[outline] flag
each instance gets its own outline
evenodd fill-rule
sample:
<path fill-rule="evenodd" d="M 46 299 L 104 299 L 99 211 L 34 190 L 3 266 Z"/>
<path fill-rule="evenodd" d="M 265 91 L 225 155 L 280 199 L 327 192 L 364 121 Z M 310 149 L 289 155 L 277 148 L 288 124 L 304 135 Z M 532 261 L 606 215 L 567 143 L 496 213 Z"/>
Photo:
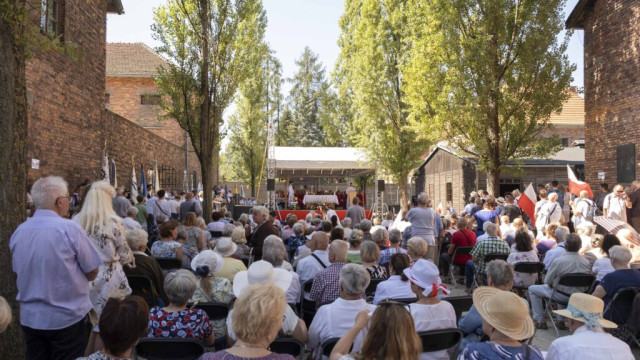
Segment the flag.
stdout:
<path fill-rule="evenodd" d="M 131 192 L 131 197 L 135 199 L 138 195 L 138 189 L 136 175 L 135 171 L 135 167 L 136 166 L 132 165 L 131 181 L 130 188 L 131 186 L 130 194 Z"/>
<path fill-rule="evenodd" d="M 237 195 L 238 193 L 238 188 L 236 183 L 235 185 L 234 194 Z"/>
<path fill-rule="evenodd" d="M 567 165 L 568 174 L 569 192 L 574 195 L 579 196 L 582 190 L 587 190 L 589 198 L 593 198 L 593 194 L 590 187 L 588 183 L 578 180 L 577 178 L 569 166 Z"/>
<path fill-rule="evenodd" d="M 203 187 L 201 182 L 199 182 L 198 185 L 197 189 L 197 193 L 196 195 L 203 191 Z"/>
<path fill-rule="evenodd" d="M 157 161 L 155 161 L 154 164 L 154 172 L 153 185 L 154 193 L 157 194 L 157 192 L 161 189 L 159 181 L 159 176 L 158 172 Z"/>
<path fill-rule="evenodd" d="M 140 191 L 143 196 L 146 196 L 147 194 L 147 184 L 144 172 L 143 165 L 141 165 L 141 171 L 140 169 L 141 174 L 140 187 Z"/>
<path fill-rule="evenodd" d="M 110 182 L 109 167 L 109 161 L 107 156 L 103 156 L 102 161 L 101 177 L 102 179 L 101 180 L 105 181 Z"/>
<path fill-rule="evenodd" d="M 437 208 L 437 210 L 438 214 L 442 215 L 443 213 L 443 207 L 442 202 L 440 202 Z"/>
<path fill-rule="evenodd" d="M 115 188 L 117 188 L 117 172 L 116 167 L 115 158 L 113 158 L 112 157 L 111 162 L 110 181 L 111 185 Z"/>
<path fill-rule="evenodd" d="M 518 206 L 528 215 L 531 220 L 531 225 L 535 227 L 535 219 L 534 215 L 535 211 L 535 206 L 537 198 L 536 194 L 533 187 L 532 183 L 530 183 L 523 193 L 522 193 L 518 202 Z"/>

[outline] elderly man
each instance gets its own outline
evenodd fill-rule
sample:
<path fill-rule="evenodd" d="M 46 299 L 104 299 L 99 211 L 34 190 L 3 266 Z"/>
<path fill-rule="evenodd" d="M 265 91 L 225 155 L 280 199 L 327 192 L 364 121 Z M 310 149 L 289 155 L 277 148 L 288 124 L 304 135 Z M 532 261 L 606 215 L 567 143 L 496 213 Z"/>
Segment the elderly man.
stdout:
<path fill-rule="evenodd" d="M 340 337 L 353 327 L 357 315 L 361 310 L 369 309 L 372 315 L 377 307 L 366 303 L 362 296 L 370 281 L 370 276 L 366 269 L 360 265 L 356 264 L 347 264 L 342 267 L 339 276 L 338 284 L 340 296 L 332 303 L 320 307 L 314 317 L 309 329 L 309 339 L 308 346 L 311 348 L 316 348 L 325 341 L 331 338 Z M 352 351 L 357 353 L 360 349 L 366 332 L 366 327 L 355 339 Z"/>
<path fill-rule="evenodd" d="M 122 218 L 127 218 L 127 212 L 128 208 L 132 207 L 131 202 L 125 198 L 124 194 L 125 190 L 122 186 L 116 187 L 116 196 L 113 200 L 113 207 L 116 214 Z"/>
<path fill-rule="evenodd" d="M 478 273 L 483 276 L 485 275 L 485 266 L 484 257 L 489 254 L 502 254 L 509 255 L 510 251 L 508 244 L 497 236 L 498 232 L 498 227 L 495 223 L 489 222 L 485 222 L 486 226 L 483 227 L 488 236 L 486 240 L 476 243 L 470 253 L 472 260 L 468 260 L 465 266 L 465 273 L 466 277 L 465 281 L 466 291 L 469 295 L 472 291 L 471 288 L 477 267 Z"/>
<path fill-rule="evenodd" d="M 347 261 L 348 247 L 347 243 L 342 240 L 334 240 L 329 247 L 329 260 L 331 265 L 319 272 L 314 278 L 310 294 L 310 299 L 315 300 L 318 305 L 324 303 L 331 302 L 340 297 L 339 285 L 338 282 L 340 271 Z"/>
<path fill-rule="evenodd" d="M 20 320 L 24 333 L 28 359 L 74 359 L 83 355 L 90 328 L 88 313 L 93 308 L 89 296 L 89 282 L 95 279 L 102 261 L 98 252 L 84 230 L 77 223 L 63 218 L 69 212 L 70 200 L 67 183 L 60 177 L 50 176 L 38 180 L 32 185 L 31 194 L 36 209 L 35 214 L 18 227 L 11 237 L 9 246 L 12 254 L 12 267 L 17 276 L 17 299 L 20 303 Z"/>
<path fill-rule="evenodd" d="M 626 222 L 627 218 L 626 209 L 628 208 L 632 208 L 632 203 L 628 196 L 625 194 L 623 186 L 618 184 L 613 187 L 613 192 L 609 194 L 604 198 L 603 205 L 603 215 L 608 217 Z"/>
<path fill-rule="evenodd" d="M 202 208 L 200 203 L 194 196 L 193 192 L 188 192 L 185 196 L 185 200 L 180 204 L 180 208 L 179 212 L 180 216 L 180 221 L 186 216 L 188 212 L 195 212 L 198 217 L 202 215 Z"/>
<path fill-rule="evenodd" d="M 578 253 L 581 247 L 581 240 L 579 236 L 575 234 L 566 235 L 565 246 L 566 253 L 555 259 L 550 265 L 542 285 L 532 285 L 528 288 L 533 312 L 532 317 L 535 322 L 538 329 L 547 329 L 544 310 L 542 300 L 551 298 L 553 292 L 553 288 L 557 286 L 558 291 L 555 294 L 552 300 L 566 303 L 570 294 L 583 291 L 584 289 L 575 288 L 563 286 L 558 286 L 556 281 L 563 275 L 573 273 L 582 273 L 589 274 L 591 269 L 588 260 Z M 556 326 L 560 329 L 566 329 L 563 319 L 559 318 Z M 559 308 L 563 308 L 565 306 L 558 304 Z"/>
<path fill-rule="evenodd" d="M 388 265 L 390 261 L 391 256 L 398 253 L 403 254 L 407 253 L 406 249 L 401 248 L 402 234 L 399 229 L 393 229 L 388 231 L 389 236 L 389 240 L 390 246 L 387 248 L 381 251 L 380 259 L 378 262 L 379 265 Z"/>
<path fill-rule="evenodd" d="M 536 225 L 537 229 L 540 225 L 544 224 L 544 227 L 551 223 L 560 222 L 562 215 L 562 211 L 563 205 L 558 202 L 558 193 L 550 193 L 547 198 L 547 202 L 541 207 L 537 214 Z M 539 238 L 541 238 L 545 231 L 540 232 L 539 229 Z"/>
<path fill-rule="evenodd" d="M 292 276 L 291 283 L 286 292 L 287 303 L 294 304 L 298 303 L 300 299 L 301 286 L 299 276 L 298 274 L 291 270 L 287 270 L 283 265 L 285 264 L 285 259 L 287 255 L 287 251 L 281 239 L 276 236 L 270 235 L 265 240 L 263 246 L 263 260 L 271 263 L 274 268 L 279 268 L 284 269 L 290 272 Z"/>
<path fill-rule="evenodd" d="M 164 290 L 164 274 L 162 269 L 156 259 L 148 255 L 145 251 L 147 249 L 148 239 L 148 235 L 146 231 L 141 229 L 136 229 L 126 233 L 126 240 L 133 253 L 136 267 L 131 267 L 127 266 L 123 267 L 124 272 L 128 275 L 132 274 L 137 275 L 146 275 L 152 282 L 158 295 L 166 305 L 168 298 Z"/>
<path fill-rule="evenodd" d="M 353 226 L 359 225 L 362 220 L 365 219 L 365 211 L 363 207 L 359 205 L 360 201 L 358 197 L 354 197 L 352 201 L 352 206 L 348 208 L 346 215 L 346 217 L 349 217 L 352 221 Z"/>
<path fill-rule="evenodd" d="M 372 241 L 373 239 L 371 232 L 372 224 L 371 220 L 363 219 L 360 223 L 360 229 L 363 233 L 363 241 L 368 240 Z"/>
<path fill-rule="evenodd" d="M 127 216 L 124 218 L 123 223 L 125 230 L 128 230 L 141 229 L 141 225 L 137 220 L 139 209 L 133 206 L 128 208 L 126 214 Z"/>
<path fill-rule="evenodd" d="M 592 221 L 596 206 L 594 202 L 588 198 L 588 192 L 585 190 L 580 191 L 579 200 L 575 201 L 572 209 L 574 214 L 573 221 L 576 228 L 582 223 Z"/>
<path fill-rule="evenodd" d="M 311 254 L 299 260 L 297 264 L 296 271 L 299 275 L 301 284 L 308 280 L 313 279 L 321 271 L 327 268 L 330 264 L 329 258 L 327 250 L 329 243 L 329 238 L 327 234 L 323 232 L 315 232 L 312 236 L 310 240 L 307 241 L 306 245 L 311 252 Z"/>
<path fill-rule="evenodd" d="M 603 327 L 608 328 L 616 328 L 615 323 L 602 319 L 604 304 L 602 300 L 588 294 L 576 293 L 571 295 L 569 302 L 570 310 L 559 310 L 554 312 L 569 319 L 569 329 L 573 335 L 561 337 L 553 341 L 547 353 L 546 360 L 578 359 L 590 360 L 611 359 L 630 360 L 634 358 L 628 345 L 622 341 L 603 331 Z"/>
<path fill-rule="evenodd" d="M 547 270 L 554 260 L 561 256 L 565 254 L 565 240 L 567 236 L 570 232 L 569 228 L 565 226 L 558 226 L 554 232 L 556 239 L 557 245 L 552 249 L 546 252 L 543 262 Z M 582 243 L 582 239 L 580 238 L 580 239 Z"/>
<path fill-rule="evenodd" d="M 267 236 L 272 235 L 280 236 L 280 232 L 269 219 L 269 212 L 267 208 L 263 206 L 256 206 L 251 209 L 253 220 L 257 225 L 253 233 L 250 238 L 249 243 L 252 248 L 252 253 L 254 257 L 254 261 L 262 260 L 262 248 L 264 240 Z"/>

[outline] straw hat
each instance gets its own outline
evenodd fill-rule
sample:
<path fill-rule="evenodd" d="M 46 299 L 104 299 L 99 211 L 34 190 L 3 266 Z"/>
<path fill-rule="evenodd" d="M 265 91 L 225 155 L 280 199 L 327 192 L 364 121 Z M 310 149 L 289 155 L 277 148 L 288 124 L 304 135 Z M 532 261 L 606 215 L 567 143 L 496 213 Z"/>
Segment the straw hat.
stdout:
<path fill-rule="evenodd" d="M 198 269 L 205 266 L 208 268 L 207 275 L 212 273 L 214 274 L 219 271 L 223 264 L 223 258 L 217 253 L 211 250 L 204 250 L 198 254 L 193 258 L 191 262 L 191 266 L 192 270 L 198 274 L 199 270 Z"/>
<path fill-rule="evenodd" d="M 449 291 L 441 281 L 438 268 L 433 262 L 424 259 L 420 259 L 415 262 L 411 268 L 407 268 L 403 271 L 410 281 L 424 290 L 422 294 L 425 296 L 436 296 L 439 289 L 442 290 L 445 295 L 449 295 Z"/>
<path fill-rule="evenodd" d="M 236 252 L 237 248 L 237 244 L 234 243 L 230 237 L 222 237 L 217 239 L 217 242 L 215 246 L 214 251 L 221 255 L 223 257 L 227 257 L 232 255 Z"/>
<path fill-rule="evenodd" d="M 529 315 L 529 311 L 528 307 L 522 299 L 514 293 L 502 290 L 492 287 L 478 287 L 473 294 L 473 302 L 481 317 L 493 327 L 504 335 L 516 340 L 522 340 L 530 338 L 534 335 L 535 329 L 533 321 Z"/>
<path fill-rule="evenodd" d="M 602 318 L 603 314 L 604 306 L 603 300 L 594 296 L 582 293 L 573 293 L 570 297 L 567 309 L 559 310 L 555 310 L 554 312 L 562 316 L 583 322 L 589 326 L 589 327 L 598 324 L 605 328 L 617 328 L 617 325 L 613 322 Z M 588 319 L 584 318 L 586 314 Z"/>
<path fill-rule="evenodd" d="M 271 264 L 263 260 L 259 260 L 251 264 L 247 271 L 241 271 L 236 274 L 233 281 L 233 292 L 236 297 L 239 297 L 246 287 L 256 284 L 273 284 L 277 286 L 285 292 L 286 292 L 291 284 L 292 276 L 290 272 L 286 270 L 278 268 L 274 268 Z"/>

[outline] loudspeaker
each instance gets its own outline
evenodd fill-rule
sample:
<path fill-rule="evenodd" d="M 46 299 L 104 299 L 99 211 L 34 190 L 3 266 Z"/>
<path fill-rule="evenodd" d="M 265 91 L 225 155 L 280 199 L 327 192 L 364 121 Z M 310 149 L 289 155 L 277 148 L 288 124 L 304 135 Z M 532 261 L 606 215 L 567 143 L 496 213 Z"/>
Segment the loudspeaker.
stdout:
<path fill-rule="evenodd" d="M 267 191 L 275 191 L 275 179 L 267 179 Z"/>
<path fill-rule="evenodd" d="M 383 180 L 378 180 L 378 192 L 384 192 L 385 190 L 385 181 Z"/>

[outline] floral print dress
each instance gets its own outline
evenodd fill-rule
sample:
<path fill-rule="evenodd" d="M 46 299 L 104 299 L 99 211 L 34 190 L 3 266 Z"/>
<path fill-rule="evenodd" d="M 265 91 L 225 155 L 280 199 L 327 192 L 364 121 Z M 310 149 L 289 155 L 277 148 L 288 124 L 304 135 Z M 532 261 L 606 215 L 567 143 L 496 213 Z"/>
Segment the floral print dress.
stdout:
<path fill-rule="evenodd" d="M 157 306 L 150 309 L 148 327 L 149 328 L 148 337 L 175 338 L 194 338 L 202 340 L 209 338 L 213 330 L 210 325 L 208 316 L 202 309 L 185 309 L 180 311 L 170 312 L 165 311 L 163 308 Z"/>
<path fill-rule="evenodd" d="M 513 251 L 508 257 L 507 262 L 513 265 L 520 262 L 538 262 L 539 260 L 538 256 L 535 250 L 531 250 L 525 252 L 517 251 Z M 513 285 L 520 287 L 527 287 L 536 283 L 537 278 L 538 274 L 534 273 L 530 274 L 526 273 L 514 272 L 514 278 Z"/>
<path fill-rule="evenodd" d="M 177 249 L 183 246 L 179 242 L 173 241 L 158 241 L 153 244 L 151 248 L 151 255 L 156 258 L 177 258 Z"/>

